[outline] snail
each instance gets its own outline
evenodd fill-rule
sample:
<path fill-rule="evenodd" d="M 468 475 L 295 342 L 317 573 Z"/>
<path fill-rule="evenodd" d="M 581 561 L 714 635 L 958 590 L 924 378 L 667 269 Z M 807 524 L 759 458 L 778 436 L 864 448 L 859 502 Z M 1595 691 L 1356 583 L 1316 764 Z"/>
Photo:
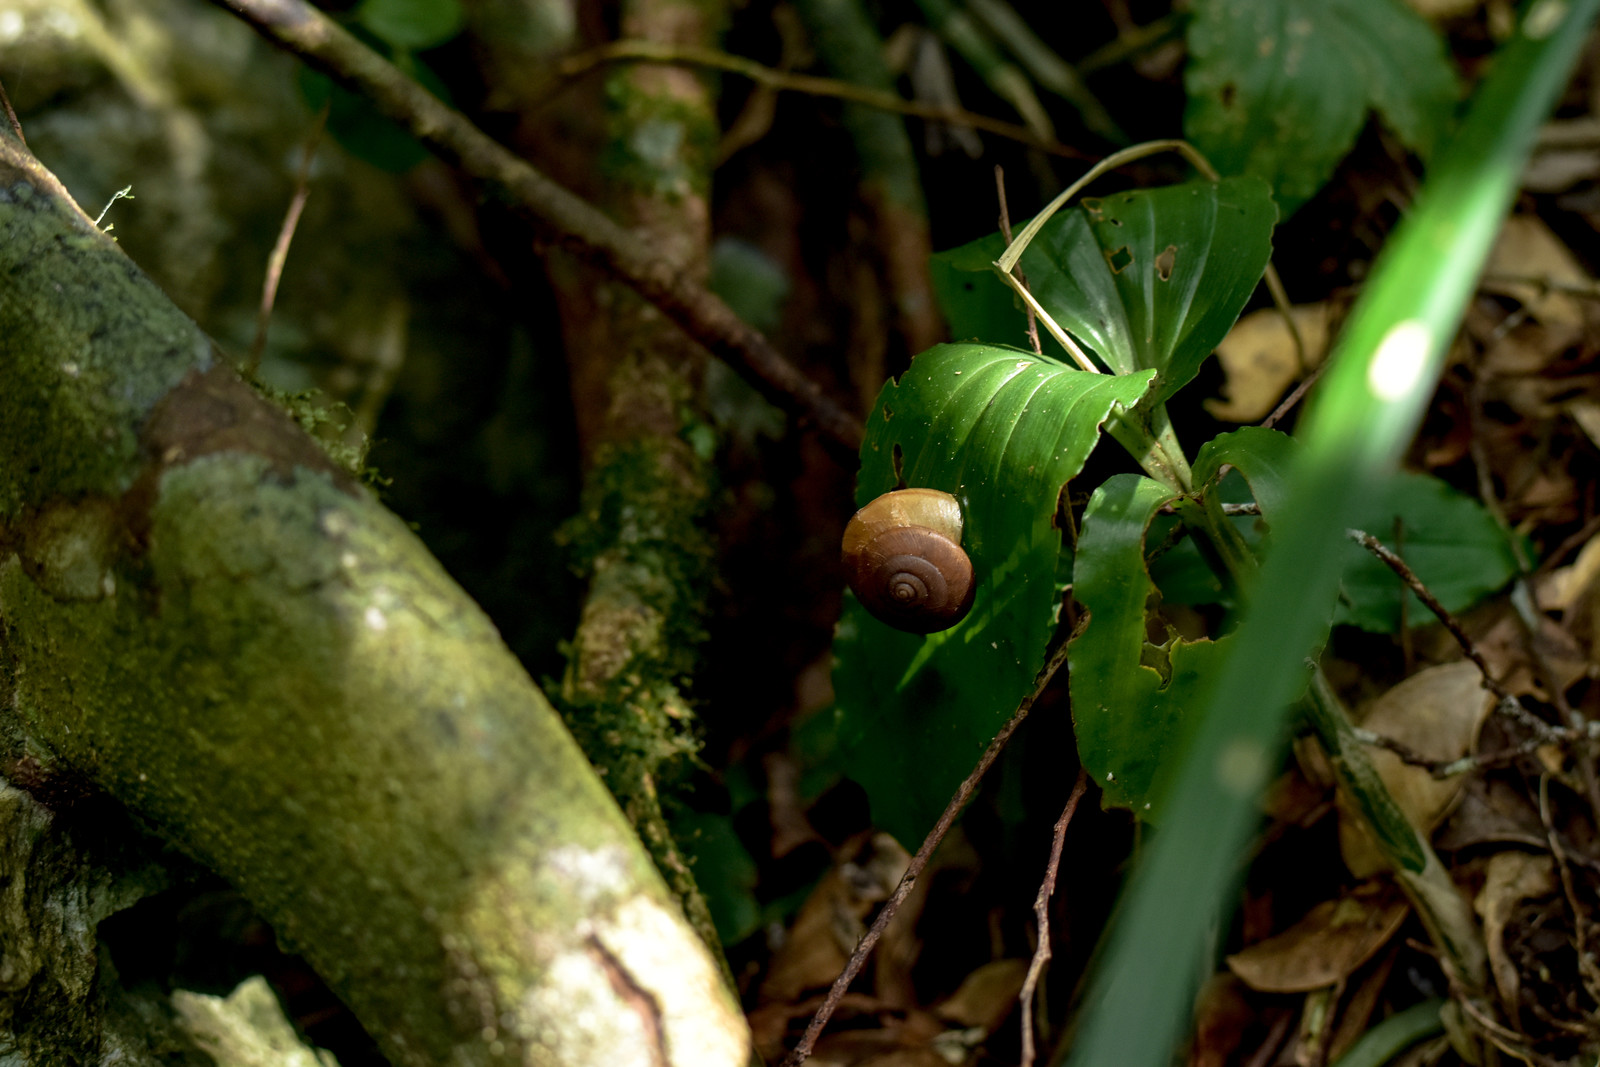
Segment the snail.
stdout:
<path fill-rule="evenodd" d="M 930 633 L 954 627 L 970 610 L 976 585 L 970 559 L 960 546 L 963 524 L 959 502 L 949 494 L 932 489 L 916 488 L 895 491 L 879 496 L 857 512 L 848 524 L 843 539 L 843 556 L 850 588 L 871 614 L 892 627 L 914 633 Z"/>

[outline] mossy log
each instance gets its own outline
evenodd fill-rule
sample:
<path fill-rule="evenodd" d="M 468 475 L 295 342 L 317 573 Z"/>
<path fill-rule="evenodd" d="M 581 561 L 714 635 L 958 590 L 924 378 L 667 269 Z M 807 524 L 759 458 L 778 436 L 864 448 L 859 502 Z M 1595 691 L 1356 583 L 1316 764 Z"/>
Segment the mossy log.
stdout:
<path fill-rule="evenodd" d="M 90 779 L 183 849 L 233 882 L 350 1006 L 395 1064 L 657 1065 L 744 1065 L 749 1039 L 737 1006 L 623 817 L 558 718 L 483 615 L 406 528 L 225 365 L 208 339 L 94 225 L 13 136 L 0 131 L 0 722 L 11 760 Z"/>

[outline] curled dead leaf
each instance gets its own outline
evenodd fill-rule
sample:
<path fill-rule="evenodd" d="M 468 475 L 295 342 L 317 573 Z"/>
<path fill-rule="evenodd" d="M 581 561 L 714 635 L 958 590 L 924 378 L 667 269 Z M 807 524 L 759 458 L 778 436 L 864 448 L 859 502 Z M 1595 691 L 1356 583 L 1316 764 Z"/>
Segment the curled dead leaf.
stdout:
<path fill-rule="evenodd" d="M 1321 902 L 1291 928 L 1226 958 L 1229 969 L 1251 988 L 1261 992 L 1298 993 L 1328 987 L 1344 979 L 1375 955 L 1399 928 L 1410 908 L 1397 889 L 1385 880 L 1366 883 L 1340 899 Z"/>
<path fill-rule="evenodd" d="M 1481 675 L 1471 662 L 1463 661 L 1423 669 L 1368 704 L 1360 722 L 1365 729 L 1390 739 L 1428 760 L 1447 761 L 1461 758 L 1473 750 L 1481 724 L 1493 706 L 1493 696 L 1483 687 Z M 1388 749 L 1368 746 L 1368 756 L 1381 779 L 1412 824 L 1431 832 L 1452 809 L 1466 781 L 1463 776 L 1436 780 L 1428 768 L 1407 763 Z M 1340 846 L 1347 865 L 1359 877 L 1367 877 L 1387 868 L 1382 855 L 1353 811 L 1349 797 L 1338 796 Z"/>

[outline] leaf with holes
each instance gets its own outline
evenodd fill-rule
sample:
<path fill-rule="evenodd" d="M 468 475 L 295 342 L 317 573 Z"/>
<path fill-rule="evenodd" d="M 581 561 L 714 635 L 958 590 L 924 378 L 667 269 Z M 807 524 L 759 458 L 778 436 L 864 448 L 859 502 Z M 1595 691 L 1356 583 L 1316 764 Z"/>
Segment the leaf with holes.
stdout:
<path fill-rule="evenodd" d="M 1036 234 L 1019 261 L 1035 299 L 1063 327 L 1118 374 L 1153 368 L 1159 375 L 1150 402 L 1164 401 L 1189 381 L 1231 327 L 1262 276 L 1271 254 L 1271 236 L 1277 213 L 1266 184 L 1254 178 L 1234 178 L 1218 183 L 1196 182 L 1089 199 L 1052 217 Z M 956 271 L 976 271 L 996 259 L 1000 248 L 993 236 L 936 256 L 945 285 L 940 289 L 955 329 L 992 329 L 1011 293 L 990 266 L 984 282 L 958 288 Z M 1017 332 L 1022 329 L 1023 312 L 1016 311 Z"/>
<path fill-rule="evenodd" d="M 1059 600 L 1057 566 L 1063 537 L 1055 522 L 1061 489 L 1081 468 L 1114 409 L 1138 404 L 1154 376 L 1148 371 L 1122 376 L 1090 374 L 1019 350 L 955 343 L 920 354 L 899 381 L 886 384 L 869 421 L 858 482 L 858 505 L 902 485 L 943 490 L 959 499 L 965 520 L 963 546 L 971 557 L 978 585 L 972 610 L 956 627 L 924 637 L 895 631 L 869 615 L 849 597 L 834 644 L 836 702 L 830 725 L 840 750 L 838 767 L 868 790 L 876 823 L 912 847 L 921 840 L 983 749 L 1032 686 L 1055 626 Z"/>
<path fill-rule="evenodd" d="M 1286 214 L 1295 210 L 1320 188 L 1353 145 L 1369 109 L 1376 109 L 1404 144 L 1426 158 L 1449 124 L 1459 89 L 1440 34 L 1401 0 L 1197 0 L 1188 30 L 1189 63 L 1185 75 L 1188 102 L 1184 124 L 1187 136 L 1223 174 L 1253 174 L 1270 182 Z"/>
<path fill-rule="evenodd" d="M 1082 765 L 1101 787 L 1105 806 L 1128 808 L 1147 821 L 1159 820 L 1161 793 L 1176 764 L 1169 758 L 1181 745 L 1188 725 L 1183 710 L 1200 702 L 1230 639 L 1185 641 L 1169 630 L 1161 645 L 1150 642 L 1145 606 L 1155 590 L 1145 564 L 1146 532 L 1160 508 L 1177 494 L 1149 478 L 1125 473 L 1108 479 L 1093 495 L 1083 517 L 1073 577 L 1074 596 L 1089 614 L 1089 624 L 1070 646 L 1069 664 L 1074 726 Z"/>

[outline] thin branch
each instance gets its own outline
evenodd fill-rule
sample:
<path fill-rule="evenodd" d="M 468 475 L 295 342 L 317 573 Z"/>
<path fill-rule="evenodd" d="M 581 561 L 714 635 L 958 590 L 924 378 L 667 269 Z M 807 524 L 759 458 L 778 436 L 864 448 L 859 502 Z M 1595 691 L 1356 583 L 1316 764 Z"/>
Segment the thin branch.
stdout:
<path fill-rule="evenodd" d="M 1039 940 L 1019 996 L 1022 1040 L 1021 1067 L 1032 1067 L 1035 1054 L 1033 1028 L 1033 1002 L 1038 980 L 1051 955 L 1049 924 L 1049 902 L 1054 892 L 1067 829 L 1088 786 L 1088 775 L 1081 766 L 1077 782 L 1054 829 L 1050 856 L 1034 906 Z"/>
<path fill-rule="evenodd" d="M 1325 358 L 1317 367 L 1294 388 L 1290 393 L 1259 425 L 1263 428 L 1273 428 L 1306 394 L 1320 378 L 1328 362 Z"/>
<path fill-rule="evenodd" d="M 939 845 L 1012 735 L 1027 717 L 1033 705 L 1062 665 L 1066 662 L 1070 639 L 1061 642 L 1037 676 L 1033 689 L 1021 702 L 1011 718 L 991 741 L 974 768 L 962 782 L 932 830 L 928 834 L 890 898 L 886 901 L 872 925 L 862 937 L 797 1045 L 781 1063 L 779 1067 L 799 1067 L 809 1058 L 817 1040 L 849 986 L 856 977 L 887 926 L 911 891 Z"/>
<path fill-rule="evenodd" d="M 1001 234 L 1008 246 L 1012 240 L 1012 234 L 1004 178 L 1003 168 L 997 163 L 994 169 L 999 205 Z M 1037 354 L 1042 354 L 1042 348 L 1038 332 L 1037 319 L 1031 305 L 1025 305 L 1027 317 L 1027 332 L 1033 351 Z M 1027 282 L 1019 263 L 1013 267 L 1013 272 L 1019 283 L 1026 289 Z"/>
<path fill-rule="evenodd" d="M 0 104 L 3 108 L 10 127 L 24 147 L 27 147 L 22 127 L 3 84 L 0 82 Z"/>
<path fill-rule="evenodd" d="M 265 349 L 272 311 L 288 252 L 308 195 L 311 168 L 317 147 L 324 132 L 331 105 L 325 104 L 317 115 L 311 132 L 304 143 L 294 191 L 274 246 L 269 256 L 258 313 L 257 329 L 246 364 L 248 376 L 256 375 Z"/>
<path fill-rule="evenodd" d="M 1484 686 L 1502 701 L 1516 701 L 1515 697 L 1493 676 L 1485 659 L 1463 627 L 1439 601 L 1404 561 L 1374 536 L 1361 530 L 1351 529 L 1346 531 L 1348 537 L 1364 547 L 1394 572 L 1400 579 L 1440 621 L 1462 649 L 1465 655 L 1480 670 Z"/>
<path fill-rule="evenodd" d="M 839 99 L 892 113 L 976 129 L 1013 140 L 1049 154 L 1076 159 L 1086 158 L 1086 153 L 1053 139 L 1039 136 L 1027 127 L 966 110 L 908 100 L 892 93 L 836 79 L 794 73 L 768 67 L 746 58 L 707 48 L 640 40 L 621 40 L 563 59 L 557 66 L 558 75 L 571 80 L 605 63 L 624 61 L 644 61 L 711 68 L 735 73 L 771 89 Z"/>
<path fill-rule="evenodd" d="M 517 212 L 557 244 L 631 286 L 694 339 L 739 370 L 768 400 L 811 421 L 829 442 L 852 454 L 859 448 L 864 431 L 860 420 L 830 397 L 709 290 L 691 281 L 678 265 L 659 256 L 637 236 L 512 153 L 304 0 L 213 0 L 253 26 L 262 35 L 366 99 L 446 161 L 502 193 Z"/>

